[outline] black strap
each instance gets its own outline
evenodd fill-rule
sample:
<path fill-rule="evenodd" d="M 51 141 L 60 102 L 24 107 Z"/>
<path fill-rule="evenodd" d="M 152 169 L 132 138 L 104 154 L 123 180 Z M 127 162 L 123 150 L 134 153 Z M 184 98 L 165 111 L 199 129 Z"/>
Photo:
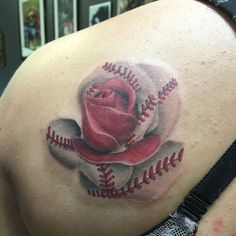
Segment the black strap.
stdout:
<path fill-rule="evenodd" d="M 236 22 L 236 0 L 208 0 L 213 6 L 217 7 L 225 12 Z"/>
<path fill-rule="evenodd" d="M 208 208 L 219 196 L 234 178 L 236 175 L 236 140 L 216 164 L 208 173 L 191 192 L 189 196 L 185 199 L 184 203 L 180 206 L 179 211 L 185 215 L 196 222 L 200 220 L 202 215 L 206 212 Z"/>

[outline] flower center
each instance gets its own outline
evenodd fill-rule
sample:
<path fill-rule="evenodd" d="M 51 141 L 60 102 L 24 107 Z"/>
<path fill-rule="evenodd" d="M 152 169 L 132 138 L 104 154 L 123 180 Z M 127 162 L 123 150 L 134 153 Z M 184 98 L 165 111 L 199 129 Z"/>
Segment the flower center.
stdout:
<path fill-rule="evenodd" d="M 104 89 L 101 91 L 97 94 L 96 93 L 96 97 L 100 98 L 104 98 L 108 97 L 113 93 L 112 90 L 106 89 Z"/>

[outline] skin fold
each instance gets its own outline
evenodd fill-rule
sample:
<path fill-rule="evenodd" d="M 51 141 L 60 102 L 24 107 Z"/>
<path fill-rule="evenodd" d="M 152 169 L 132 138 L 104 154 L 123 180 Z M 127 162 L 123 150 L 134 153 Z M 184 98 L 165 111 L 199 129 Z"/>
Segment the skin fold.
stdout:
<path fill-rule="evenodd" d="M 235 29 L 228 22 L 225 17 L 201 2 L 190 0 L 162 0 L 144 6 L 82 31 L 62 38 L 48 44 L 38 50 L 24 62 L 15 74 L 0 100 L 0 220 L 1 236 L 26 235 L 40 236 L 109 235 L 139 235 L 151 228 L 174 211 L 191 189 L 211 168 L 235 139 L 236 127 L 235 93 L 236 81 L 236 50 Z M 116 63 L 124 61 L 137 68 L 138 73 L 146 73 L 153 79 L 157 73 L 141 65 L 153 65 L 160 72 L 161 67 L 179 82 L 176 90 L 178 106 L 171 106 L 167 109 L 178 115 L 160 130 L 150 123 L 145 134 L 131 126 L 133 133 L 140 135 L 138 140 L 150 133 L 164 138 L 154 140 L 161 145 L 154 158 L 164 161 L 167 153 L 173 154 L 174 149 L 184 147 L 183 159 L 170 180 L 165 174 L 161 181 L 162 194 L 155 198 L 156 184 L 151 188 L 138 191 L 134 198 L 123 198 L 115 199 L 95 197 L 88 194 L 87 187 L 98 187 L 90 160 L 78 158 L 81 153 L 81 146 L 75 154 L 60 153 L 47 137 L 49 126 L 74 141 L 80 139 L 85 140 L 87 145 L 113 153 L 124 151 L 122 132 L 116 131 L 112 136 L 115 144 L 111 148 L 93 140 L 98 126 L 93 125 L 92 132 L 83 129 L 83 124 L 92 124 L 89 115 L 97 119 L 91 108 L 96 102 L 94 98 L 81 96 L 97 74 L 96 70 L 107 62 Z M 198 236 L 219 235 L 234 236 L 236 231 L 234 219 L 236 213 L 235 200 L 235 180 L 227 189 L 200 222 Z M 133 119 L 132 101 L 133 93 L 123 83 L 118 85 L 118 80 L 105 83 L 101 75 L 101 87 L 109 90 L 111 82 L 114 90 L 119 91 L 116 105 L 121 109 L 126 109 L 125 116 Z M 125 163 L 112 163 L 114 171 L 122 180 L 117 186 L 122 186 L 135 173 L 139 176 L 153 159 L 143 161 L 143 155 L 139 163 L 132 163 L 125 158 Z M 163 110 L 155 119 L 155 124 L 168 120 L 172 113 L 167 113 Z M 129 106 L 119 96 L 121 87 L 130 98 Z M 157 83 L 150 86 L 150 90 L 159 90 Z M 125 165 L 122 170 L 119 165 Z"/>

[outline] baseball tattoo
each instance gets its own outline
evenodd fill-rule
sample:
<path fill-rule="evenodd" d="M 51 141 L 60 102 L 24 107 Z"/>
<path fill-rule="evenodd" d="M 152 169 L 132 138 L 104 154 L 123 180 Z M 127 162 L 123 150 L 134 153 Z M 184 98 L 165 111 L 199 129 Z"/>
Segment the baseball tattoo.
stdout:
<path fill-rule="evenodd" d="M 90 196 L 114 199 L 126 198 L 143 201 L 147 201 L 157 199 L 168 189 L 175 178 L 184 154 L 183 143 L 168 139 L 178 120 L 180 101 L 177 91 L 178 85 L 177 79 L 163 68 L 151 65 L 141 64 L 134 64 L 124 61 L 112 63 L 107 62 L 94 70 L 88 77 L 83 80 L 78 92 L 78 119 L 61 118 L 51 121 L 47 129 L 46 137 L 50 154 L 64 166 L 69 169 L 78 170 L 81 183 Z"/>

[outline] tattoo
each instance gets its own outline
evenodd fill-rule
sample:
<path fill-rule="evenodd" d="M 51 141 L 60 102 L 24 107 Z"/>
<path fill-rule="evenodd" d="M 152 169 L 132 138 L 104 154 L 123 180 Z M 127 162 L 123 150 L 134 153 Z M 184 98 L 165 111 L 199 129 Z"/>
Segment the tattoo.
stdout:
<path fill-rule="evenodd" d="M 55 159 L 68 169 L 76 169 L 79 173 L 81 183 L 90 196 L 116 199 L 126 198 L 144 201 L 157 199 L 168 189 L 175 178 L 179 165 L 182 160 L 184 151 L 183 144 L 172 140 L 167 139 L 177 123 L 180 101 L 177 91 L 178 84 L 176 79 L 163 69 L 156 66 L 123 62 L 111 63 L 107 62 L 95 69 L 83 82 L 78 93 L 79 106 L 78 119 L 76 120 L 61 118 L 50 122 L 46 136 L 50 152 Z"/>

